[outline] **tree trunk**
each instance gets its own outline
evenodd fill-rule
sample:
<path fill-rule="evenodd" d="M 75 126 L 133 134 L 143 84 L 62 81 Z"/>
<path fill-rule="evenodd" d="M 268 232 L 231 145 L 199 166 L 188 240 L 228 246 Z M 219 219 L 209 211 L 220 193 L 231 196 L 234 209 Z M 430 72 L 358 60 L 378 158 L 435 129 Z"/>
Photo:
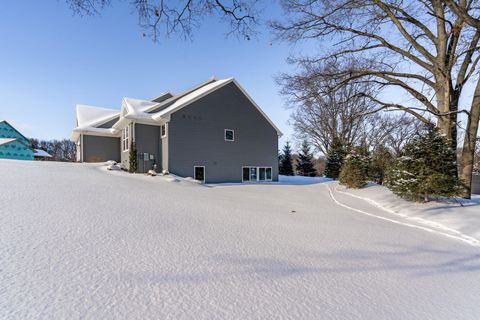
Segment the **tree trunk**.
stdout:
<path fill-rule="evenodd" d="M 435 78 L 439 85 L 436 90 L 437 102 L 437 108 L 442 113 L 447 113 L 451 112 L 449 115 L 437 116 L 437 126 L 441 133 L 445 134 L 447 139 L 450 141 L 452 149 L 457 151 L 457 114 L 454 112 L 458 110 L 459 93 L 453 89 L 451 79 L 443 75 L 443 73 L 437 73 Z"/>
<path fill-rule="evenodd" d="M 425 203 L 429 202 L 428 192 L 424 192 L 424 203 Z"/>
<path fill-rule="evenodd" d="M 472 110 L 470 115 L 468 118 L 467 128 L 465 132 L 465 138 L 463 142 L 463 146 L 458 165 L 458 175 L 460 180 L 461 192 L 461 196 L 466 199 L 470 199 L 471 195 L 472 187 L 472 183 L 473 163 L 475 155 L 475 146 L 477 141 L 478 123 L 480 111 L 480 105 L 472 106 Z"/>
<path fill-rule="evenodd" d="M 471 199 L 471 188 L 472 178 L 474 159 L 474 155 L 476 146 L 478 129 L 480 117 L 480 80 L 475 91 L 475 93 L 471 110 L 467 120 L 467 125 L 464 140 L 463 147 L 459 161 L 459 168 L 458 172 L 461 185 L 461 196 L 467 199 Z"/>

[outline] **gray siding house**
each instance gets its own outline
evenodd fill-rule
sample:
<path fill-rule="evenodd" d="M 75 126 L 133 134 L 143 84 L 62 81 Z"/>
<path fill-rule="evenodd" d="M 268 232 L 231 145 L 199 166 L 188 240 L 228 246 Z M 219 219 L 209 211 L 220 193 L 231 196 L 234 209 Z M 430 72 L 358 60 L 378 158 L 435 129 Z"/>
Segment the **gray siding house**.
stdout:
<path fill-rule="evenodd" d="M 141 100 L 129 98 L 123 98 L 120 112 L 110 109 L 97 108 L 89 106 L 77 105 L 77 114 L 76 125 L 71 138 L 77 145 L 77 161 L 82 162 L 101 162 L 109 160 L 115 160 L 128 170 L 131 143 L 134 142 L 137 148 L 138 172 L 146 172 L 156 164 L 158 171 L 164 170 L 182 177 L 192 177 L 197 180 L 210 183 L 227 182 L 278 181 L 278 138 L 282 133 L 238 83 L 234 78 L 220 80 L 213 78 L 179 94 L 165 93 L 151 100 Z"/>

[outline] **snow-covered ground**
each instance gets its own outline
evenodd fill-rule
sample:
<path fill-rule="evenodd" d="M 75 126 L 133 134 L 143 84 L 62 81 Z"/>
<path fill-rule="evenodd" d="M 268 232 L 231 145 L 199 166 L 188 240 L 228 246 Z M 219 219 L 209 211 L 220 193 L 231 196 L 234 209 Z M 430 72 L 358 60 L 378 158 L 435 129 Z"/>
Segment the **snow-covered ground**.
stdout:
<path fill-rule="evenodd" d="M 107 171 L 104 166 L 96 165 L 0 160 L 0 319 L 356 319 L 478 319 L 480 313 L 480 248 L 470 243 L 415 227 L 417 222 L 387 212 L 376 205 L 336 190 L 336 183 L 318 179 L 304 183 L 297 178 L 280 184 L 202 185 L 170 177 L 152 177 Z"/>
<path fill-rule="evenodd" d="M 336 183 L 332 183 L 331 188 L 338 192 L 350 195 L 355 198 L 364 200 L 375 206 L 381 208 L 393 218 L 402 218 L 402 221 L 414 222 L 427 227 L 456 236 L 463 237 L 465 241 L 478 245 L 480 247 L 480 195 L 473 195 L 471 200 L 459 199 L 444 200 L 432 201 L 425 204 L 406 201 L 398 197 L 385 187 L 375 184 L 370 184 L 361 189 L 348 189 Z"/>

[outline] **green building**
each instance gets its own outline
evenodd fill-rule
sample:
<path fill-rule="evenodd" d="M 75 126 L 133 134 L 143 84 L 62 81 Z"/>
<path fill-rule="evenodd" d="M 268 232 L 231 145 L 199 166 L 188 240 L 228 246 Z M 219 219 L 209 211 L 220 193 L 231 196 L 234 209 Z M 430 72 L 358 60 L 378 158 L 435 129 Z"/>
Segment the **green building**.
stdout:
<path fill-rule="evenodd" d="M 29 140 L 18 131 L 11 125 L 6 121 L 0 121 L 0 158 L 10 159 L 25 160 L 34 160 L 34 150 L 30 146 Z"/>

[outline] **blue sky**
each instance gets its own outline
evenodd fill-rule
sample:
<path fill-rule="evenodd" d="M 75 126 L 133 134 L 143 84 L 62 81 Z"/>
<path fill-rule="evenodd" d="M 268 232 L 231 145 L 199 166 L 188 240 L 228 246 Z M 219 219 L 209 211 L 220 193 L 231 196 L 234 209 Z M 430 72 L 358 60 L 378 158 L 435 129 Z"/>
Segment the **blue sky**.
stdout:
<path fill-rule="evenodd" d="M 0 84 L 2 100 L 0 107 L 0 119 L 11 121 L 25 136 L 47 139 L 68 138 L 73 127 L 75 104 L 80 103 L 113 108 L 119 108 L 123 96 L 145 99 L 151 98 L 166 90 L 178 92 L 205 80 L 213 75 L 222 78 L 234 76 L 285 134 L 280 143 L 288 139 L 292 131 L 287 122 L 291 111 L 285 109 L 282 97 L 278 95 L 279 87 L 275 84 L 274 75 L 292 69 L 285 61 L 292 49 L 285 44 L 271 43 L 272 36 L 265 29 L 259 39 L 248 41 L 225 37 L 226 26 L 210 20 L 204 22 L 201 28 L 195 32 L 193 41 L 180 39 L 174 36 L 169 39 L 161 39 L 161 43 L 153 43 L 150 39 L 142 37 L 142 32 L 129 6 L 117 3 L 103 12 L 101 16 L 83 17 L 73 16 L 64 0 L 48 0 L 44 1 L 5 1 L 0 3 L 0 11 L 5 13 L 0 20 Z M 279 8 L 269 8 L 269 12 L 274 12 Z"/>

